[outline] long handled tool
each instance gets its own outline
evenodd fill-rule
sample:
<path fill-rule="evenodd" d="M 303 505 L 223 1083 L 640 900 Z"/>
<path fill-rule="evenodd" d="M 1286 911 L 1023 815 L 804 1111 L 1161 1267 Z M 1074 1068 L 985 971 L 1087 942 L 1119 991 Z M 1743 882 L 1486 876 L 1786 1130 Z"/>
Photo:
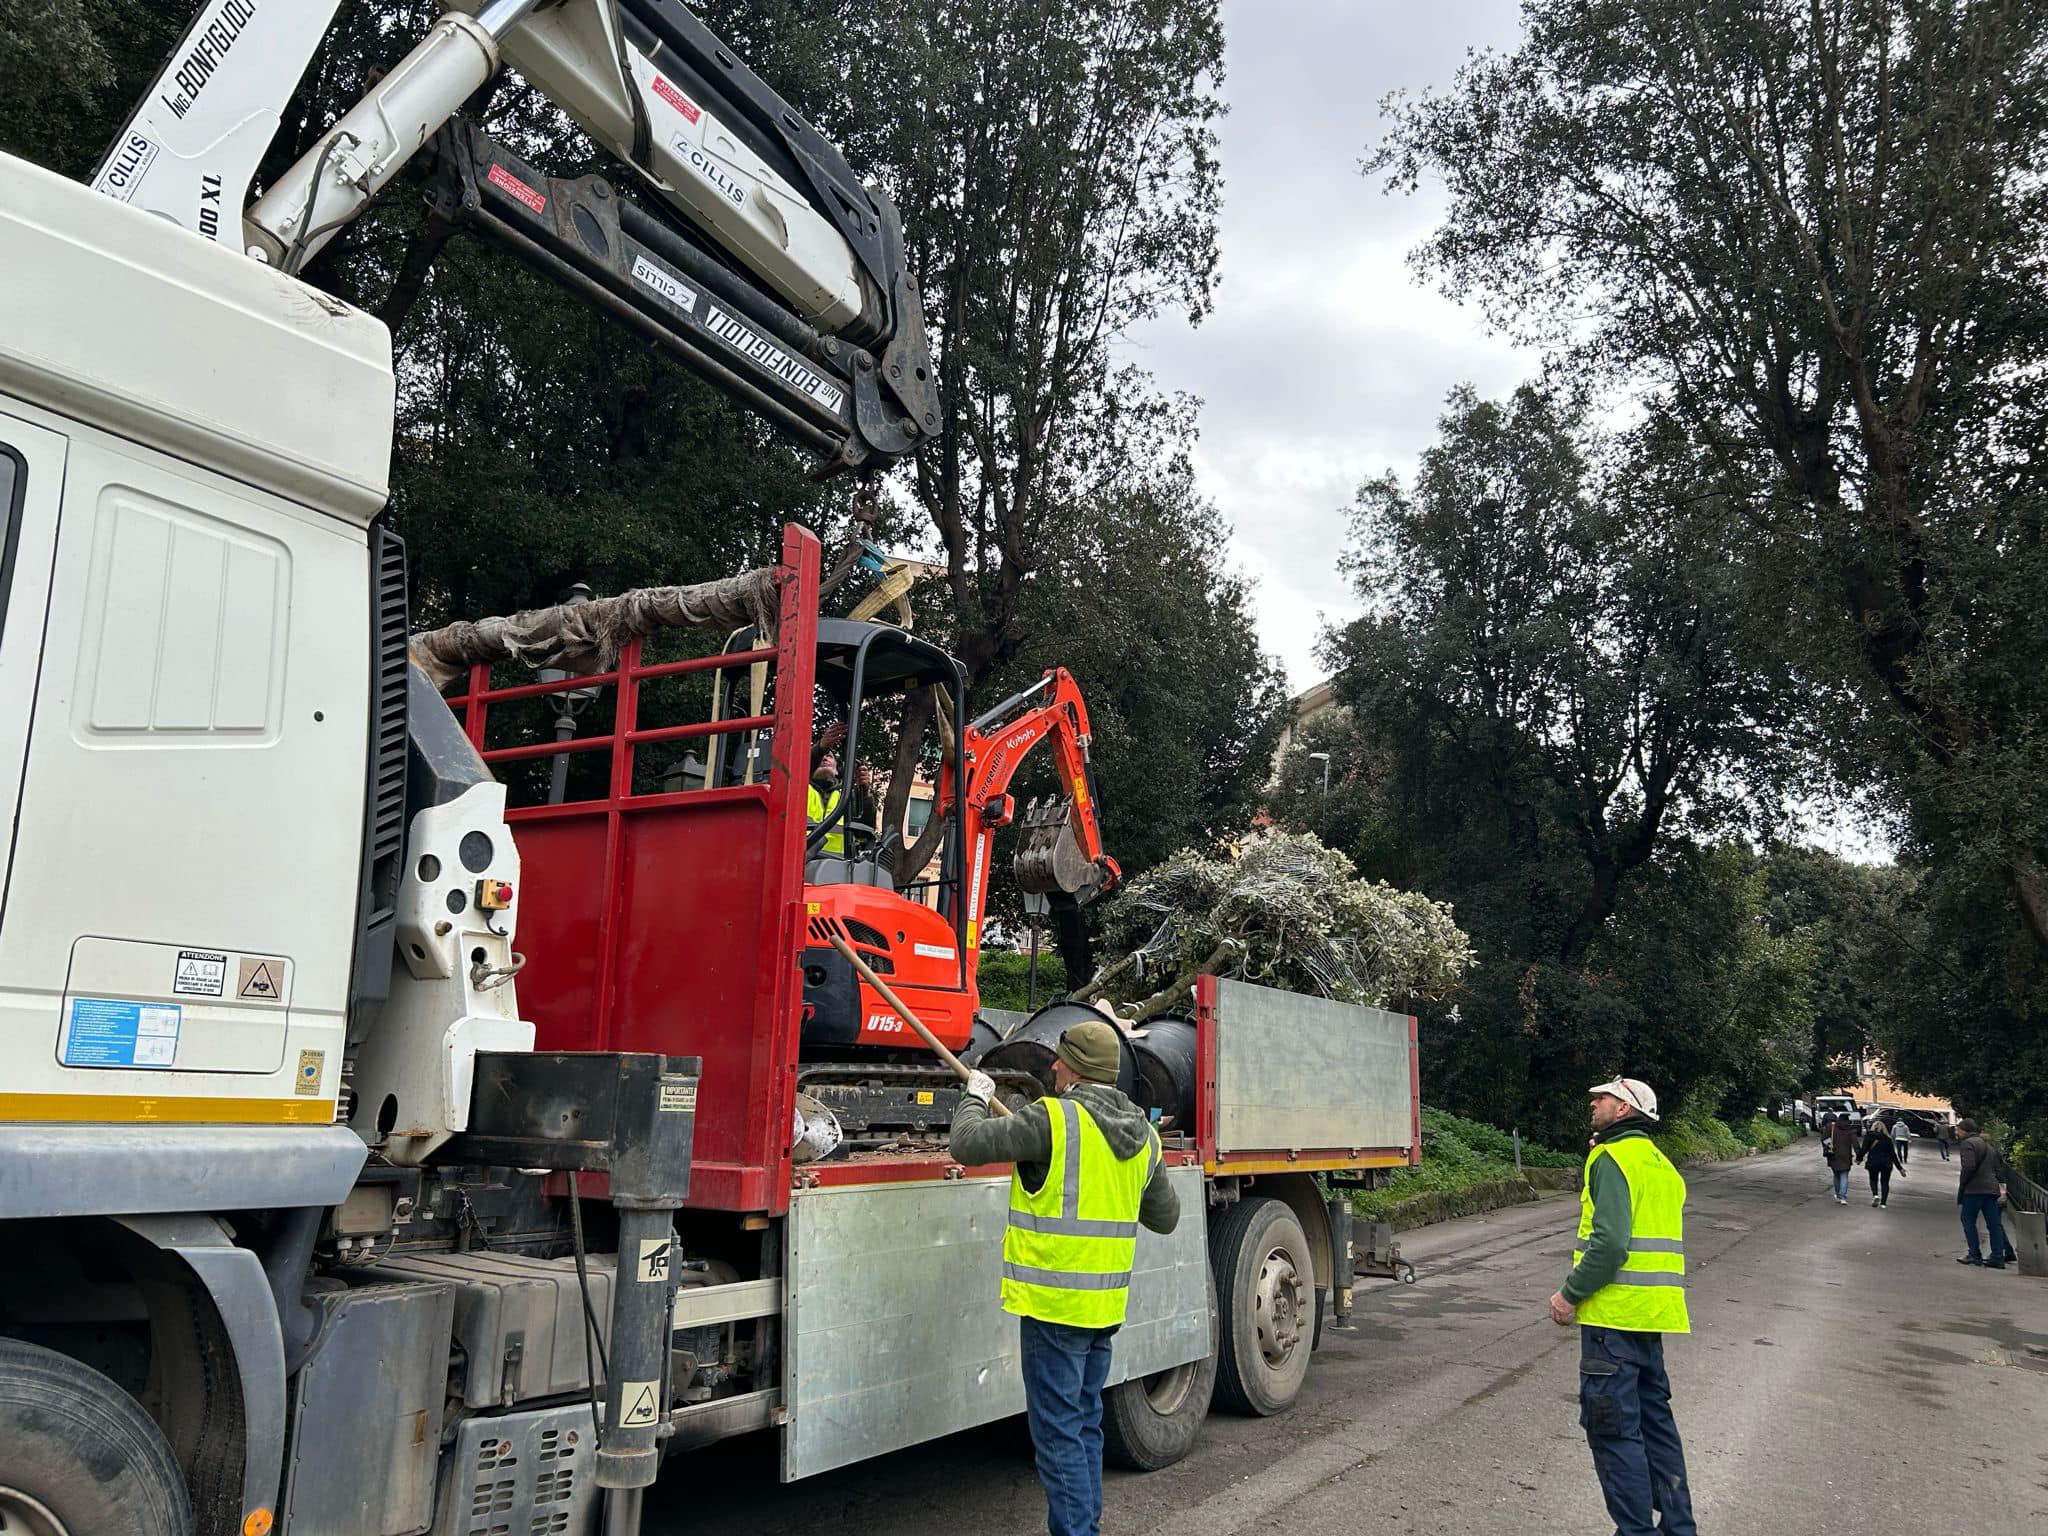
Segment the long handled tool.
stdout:
<path fill-rule="evenodd" d="M 842 936 L 833 933 L 830 941 L 855 969 L 859 976 L 878 992 L 890 1006 L 963 1081 L 967 1080 L 970 1070 L 952 1053 L 940 1041 L 894 992 L 867 964 Z M 999 1116 L 1007 1116 L 1011 1113 L 999 1100 L 991 1097 L 990 1108 Z"/>

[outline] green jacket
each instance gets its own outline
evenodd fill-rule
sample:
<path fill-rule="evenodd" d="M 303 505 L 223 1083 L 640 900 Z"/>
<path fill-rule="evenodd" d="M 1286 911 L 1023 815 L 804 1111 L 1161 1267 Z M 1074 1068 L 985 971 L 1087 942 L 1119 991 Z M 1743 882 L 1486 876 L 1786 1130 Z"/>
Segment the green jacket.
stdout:
<path fill-rule="evenodd" d="M 997 1118 L 973 1096 L 963 1094 L 950 1126 L 949 1149 L 956 1160 L 967 1167 L 1012 1163 L 1031 1189 L 1042 1186 L 1051 1156 L 1051 1126 L 1044 1100 L 1034 1100 L 1006 1118 Z M 1130 1099 L 1110 1084 L 1080 1083 L 1066 1092 L 1087 1109 L 1118 1158 L 1131 1157 L 1147 1145 L 1147 1117 Z M 1179 1202 L 1163 1165 L 1154 1172 L 1143 1192 L 1139 1213 L 1140 1223 L 1157 1233 L 1169 1233 L 1178 1224 Z"/>
<path fill-rule="evenodd" d="M 1575 1307 L 1582 1304 L 1596 1291 L 1612 1282 L 1627 1256 L 1632 1230 L 1631 1192 L 1626 1176 L 1612 1158 L 1602 1156 L 1592 1165 L 1590 1193 L 1594 1204 L 1593 1230 L 1584 1247 L 1584 1257 L 1561 1286 L 1561 1294 Z M 1648 1136 L 1648 1122 L 1632 1113 L 1593 1137 L 1596 1144 Z"/>

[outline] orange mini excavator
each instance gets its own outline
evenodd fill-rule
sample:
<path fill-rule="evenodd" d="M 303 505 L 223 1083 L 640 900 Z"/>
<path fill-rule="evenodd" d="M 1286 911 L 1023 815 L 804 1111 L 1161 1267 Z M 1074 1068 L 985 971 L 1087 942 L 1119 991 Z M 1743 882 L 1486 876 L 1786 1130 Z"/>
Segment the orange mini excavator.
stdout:
<path fill-rule="evenodd" d="M 924 825 L 885 828 L 849 817 L 852 793 L 844 794 L 807 836 L 808 945 L 803 949 L 803 1053 L 807 1061 L 872 1059 L 875 1048 L 921 1053 L 924 1046 L 885 1000 L 864 983 L 830 941 L 842 935 L 949 1049 L 963 1049 L 973 1035 L 978 1003 L 976 975 L 995 831 L 1015 822 L 1021 831 L 1012 869 L 1021 888 L 1072 911 L 1116 885 L 1119 867 L 1103 851 L 1096 811 L 1087 709 L 1072 675 L 1058 668 L 963 726 L 966 678 L 959 662 L 937 645 L 890 625 L 847 619 L 819 620 L 816 676 L 826 712 L 844 721 L 843 762 L 859 763 L 866 707 L 928 689 L 938 692 L 933 713 L 940 765 Z M 1031 749 L 1048 738 L 1053 744 L 1059 789 L 1019 810 L 1008 786 Z M 900 890 L 890 868 L 905 839 L 924 835 L 933 819 L 941 824 L 934 857 Z"/>

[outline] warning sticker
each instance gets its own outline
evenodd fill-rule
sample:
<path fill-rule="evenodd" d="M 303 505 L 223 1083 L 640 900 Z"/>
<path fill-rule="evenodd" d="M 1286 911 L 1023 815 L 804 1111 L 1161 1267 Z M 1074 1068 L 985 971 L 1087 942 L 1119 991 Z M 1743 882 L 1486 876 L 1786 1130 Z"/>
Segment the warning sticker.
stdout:
<path fill-rule="evenodd" d="M 525 183 L 514 174 L 501 165 L 492 163 L 487 174 L 487 180 L 527 207 L 535 214 L 541 213 L 547 204 L 545 196 Z"/>
<path fill-rule="evenodd" d="M 656 1424 L 659 1418 L 658 1380 L 626 1381 L 621 1383 L 619 1424 L 623 1427 L 641 1427 Z"/>
<path fill-rule="evenodd" d="M 185 995 L 220 997 L 225 994 L 227 957 L 224 953 L 180 950 L 177 957 L 173 993 Z"/>
<path fill-rule="evenodd" d="M 672 1246 L 672 1240 L 666 1238 L 640 1239 L 638 1259 L 635 1269 L 636 1280 L 643 1283 L 665 1282 L 669 1275 Z"/>
<path fill-rule="evenodd" d="M 659 1086 L 657 1112 L 693 1112 L 696 1106 L 697 1086 L 694 1082 L 680 1083 L 664 1083 Z"/>
<path fill-rule="evenodd" d="M 282 1000 L 283 962 L 274 959 L 244 956 L 239 961 L 237 989 L 236 996 L 241 999 L 262 1002 L 277 1002 Z"/>
<path fill-rule="evenodd" d="M 126 1066 L 164 1068 L 174 1066 L 182 1018 L 181 1005 L 144 1003 L 80 997 L 71 999 L 60 1059 L 69 1066 L 104 1067 Z"/>
<path fill-rule="evenodd" d="M 652 78 L 652 92 L 666 102 L 692 124 L 698 122 L 701 114 L 700 109 L 664 78 L 657 74 Z"/>

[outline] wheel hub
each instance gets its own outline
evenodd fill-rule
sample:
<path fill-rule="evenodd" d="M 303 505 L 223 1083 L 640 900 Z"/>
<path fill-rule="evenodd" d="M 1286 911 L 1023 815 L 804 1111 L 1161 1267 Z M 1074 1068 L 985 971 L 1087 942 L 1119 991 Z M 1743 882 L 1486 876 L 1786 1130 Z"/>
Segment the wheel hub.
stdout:
<path fill-rule="evenodd" d="M 1309 1315 L 1306 1288 L 1289 1252 L 1277 1247 L 1269 1251 L 1260 1263 L 1253 1294 L 1253 1314 L 1260 1350 L 1270 1367 L 1283 1367 L 1301 1340 L 1304 1315 Z"/>
<path fill-rule="evenodd" d="M 0 1536 L 70 1536 L 68 1528 L 58 1516 L 39 1500 L 21 1491 L 0 1483 Z"/>
<path fill-rule="evenodd" d="M 1197 1362 L 1191 1362 L 1145 1377 L 1143 1385 L 1146 1397 L 1154 1412 L 1165 1418 L 1170 1418 L 1177 1414 L 1187 1401 L 1196 1376 Z"/>

